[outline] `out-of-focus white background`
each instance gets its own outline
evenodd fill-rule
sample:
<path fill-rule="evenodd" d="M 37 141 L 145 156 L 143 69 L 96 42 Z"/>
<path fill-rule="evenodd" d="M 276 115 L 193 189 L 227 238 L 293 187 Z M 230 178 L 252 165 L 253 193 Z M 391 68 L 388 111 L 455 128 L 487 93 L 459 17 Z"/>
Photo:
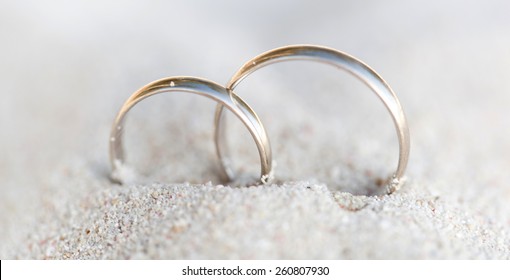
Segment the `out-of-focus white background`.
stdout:
<path fill-rule="evenodd" d="M 510 226 L 509 188 L 510 148 L 510 5 L 505 1 L 254 1 L 1 1 L 0 6 L 0 183 L 0 223 L 3 252 L 8 258 L 27 241 L 40 238 L 48 232 L 33 232 L 44 228 L 36 225 L 60 212 L 55 201 L 72 208 L 71 198 L 87 196 L 87 188 L 112 187 L 108 181 L 107 141 L 111 121 L 124 100 L 138 88 L 149 82 L 166 76 L 185 75 L 199 76 L 224 84 L 245 61 L 260 53 L 279 46 L 303 43 L 329 46 L 349 53 L 368 63 L 387 80 L 397 94 L 408 116 L 412 139 L 411 158 L 407 174 L 417 191 L 424 190 L 442 198 L 445 204 L 480 216 L 485 224 L 495 224 L 507 237 Z M 330 190 L 368 194 L 362 186 L 394 171 L 397 158 L 396 136 L 389 115 L 371 92 L 347 74 L 326 66 L 307 62 L 293 62 L 264 69 L 249 77 L 236 90 L 259 114 L 266 125 L 273 144 L 279 183 L 291 180 L 308 180 L 326 184 Z M 200 97 L 176 94 L 149 98 L 134 109 L 128 123 L 126 147 L 130 162 L 151 181 L 205 183 L 218 181 L 214 149 L 211 141 L 213 102 Z M 231 121 L 233 127 L 231 135 L 238 157 L 253 157 L 254 147 L 250 146 L 242 126 Z M 256 159 L 244 164 L 245 171 L 258 172 Z M 88 176 L 81 189 L 71 189 L 82 176 Z M 484 257 L 502 257 L 490 251 Z M 41 257 L 36 254 L 21 255 L 27 257 Z"/>

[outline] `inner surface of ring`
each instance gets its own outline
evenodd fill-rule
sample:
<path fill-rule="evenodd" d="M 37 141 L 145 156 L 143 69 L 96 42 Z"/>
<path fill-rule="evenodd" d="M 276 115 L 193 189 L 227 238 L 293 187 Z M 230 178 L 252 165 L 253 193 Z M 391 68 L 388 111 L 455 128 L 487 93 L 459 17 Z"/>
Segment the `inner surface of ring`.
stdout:
<path fill-rule="evenodd" d="M 383 102 L 385 106 L 390 113 L 396 129 L 399 142 L 399 160 L 396 172 L 384 183 L 388 188 L 393 183 L 401 184 L 397 181 L 403 176 L 407 162 L 409 151 L 409 134 L 405 117 L 398 99 L 386 82 L 374 71 L 364 63 L 348 55 L 332 49 L 316 46 L 289 46 L 264 53 L 246 63 L 232 78 L 227 86 L 233 89 L 246 77 L 257 70 L 273 63 L 291 60 L 312 60 L 332 65 L 336 67 L 347 71 L 355 76 L 367 85 Z M 216 140 L 220 143 L 226 141 L 224 136 L 218 136 Z M 217 116 L 221 114 L 221 106 L 218 106 Z M 392 192 L 392 189 L 387 192 Z M 219 117 L 216 121 L 219 121 Z"/>

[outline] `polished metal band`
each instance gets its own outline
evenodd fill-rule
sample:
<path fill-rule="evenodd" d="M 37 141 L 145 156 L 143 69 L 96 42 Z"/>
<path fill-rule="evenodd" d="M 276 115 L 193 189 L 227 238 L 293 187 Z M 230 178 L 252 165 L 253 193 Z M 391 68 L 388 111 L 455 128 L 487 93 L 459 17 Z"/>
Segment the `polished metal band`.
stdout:
<path fill-rule="evenodd" d="M 188 92 L 201 95 L 212 99 L 227 108 L 239 118 L 249 131 L 253 138 L 258 149 L 261 163 L 261 171 L 260 180 L 266 183 L 271 176 L 272 166 L 271 150 L 268 138 L 265 130 L 256 113 L 240 98 L 231 91 L 220 85 L 213 82 L 198 78 L 190 77 L 169 77 L 148 84 L 137 91 L 124 103 L 117 115 L 113 124 L 110 137 L 110 160 L 112 168 L 112 180 L 122 184 L 122 179 L 116 172 L 124 163 L 125 159 L 123 147 L 123 136 L 124 124 L 126 115 L 132 107 L 142 100 L 156 94 L 166 92 Z"/>
<path fill-rule="evenodd" d="M 295 45 L 275 49 L 262 54 L 254 58 L 247 62 L 236 72 L 227 85 L 227 88 L 233 90 L 242 80 L 255 71 L 268 65 L 279 62 L 291 60 L 311 60 L 329 64 L 347 71 L 358 78 L 371 88 L 372 91 L 381 99 L 391 115 L 397 131 L 399 144 L 399 160 L 396 172 L 391 175 L 386 185 L 388 193 L 391 193 L 400 187 L 409 157 L 410 145 L 410 137 L 406 119 L 401 105 L 397 97 L 388 84 L 384 81 L 382 77 L 366 64 L 359 60 L 347 54 L 334 49 L 320 46 L 308 45 Z M 217 108 L 215 120 L 216 128 L 215 138 L 218 154 L 226 172 L 225 176 L 229 177 L 233 174 L 230 165 L 230 159 L 227 155 L 227 151 L 225 145 L 225 138 L 222 122 L 222 111 L 223 107 L 220 103 Z"/>

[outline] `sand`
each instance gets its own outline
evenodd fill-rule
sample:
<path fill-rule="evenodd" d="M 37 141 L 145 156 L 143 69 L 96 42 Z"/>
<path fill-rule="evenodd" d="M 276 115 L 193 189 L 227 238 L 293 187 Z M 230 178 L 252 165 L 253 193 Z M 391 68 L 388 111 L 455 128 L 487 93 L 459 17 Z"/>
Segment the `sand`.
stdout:
<path fill-rule="evenodd" d="M 0 68 L 2 95 L 0 106 L 0 259 L 506 259 L 510 258 L 510 119 L 507 112 L 510 107 L 510 47 L 508 5 L 505 1 L 452 1 L 441 3 L 397 1 L 352 3 L 280 2 L 244 3 L 242 7 L 233 1 L 184 3 L 157 2 L 150 5 L 128 1 L 121 5 L 80 2 L 33 3 L 8 3 L 0 11 Z M 328 66 L 309 62 L 290 62 L 263 69 L 243 81 L 235 91 L 255 109 L 268 129 L 277 166 L 275 183 L 265 186 L 221 183 L 212 139 L 215 102 L 198 96 L 177 93 L 151 97 L 135 107 L 126 122 L 126 151 L 128 165 L 139 174 L 123 186 L 109 182 L 108 133 L 117 110 L 131 93 L 151 81 L 168 76 L 193 75 L 224 83 L 247 59 L 275 47 L 296 43 L 319 44 L 345 51 L 368 63 L 387 80 L 399 97 L 409 120 L 412 144 L 406 184 L 394 195 L 376 196 L 378 181 L 395 171 L 398 151 L 396 134 L 389 115 L 375 95 L 348 74 Z M 242 125 L 231 116 L 228 136 L 243 180 L 259 172 L 256 149 Z"/>

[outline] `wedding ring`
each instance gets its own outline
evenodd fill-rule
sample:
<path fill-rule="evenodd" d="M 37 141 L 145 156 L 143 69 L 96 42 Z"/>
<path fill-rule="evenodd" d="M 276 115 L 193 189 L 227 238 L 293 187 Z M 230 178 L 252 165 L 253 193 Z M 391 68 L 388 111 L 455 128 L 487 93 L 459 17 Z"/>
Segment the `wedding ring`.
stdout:
<path fill-rule="evenodd" d="M 116 171 L 122 167 L 125 163 L 125 159 L 123 147 L 123 135 L 125 119 L 126 115 L 133 106 L 144 99 L 153 95 L 165 92 L 188 92 L 204 96 L 212 99 L 218 102 L 222 107 L 226 107 L 239 118 L 249 131 L 254 140 L 258 150 L 261 164 L 260 179 L 264 183 L 268 181 L 271 176 L 272 166 L 272 158 L 270 144 L 265 130 L 256 113 L 239 97 L 230 90 L 213 82 L 198 78 L 190 77 L 170 77 L 155 81 L 143 87 L 130 96 L 123 105 L 115 118 L 110 135 L 110 161 L 112 168 L 112 180 L 122 184 L 122 179 Z"/>
<path fill-rule="evenodd" d="M 291 60 L 312 60 L 328 64 L 347 71 L 355 76 L 367 85 L 382 101 L 390 113 L 397 131 L 399 146 L 399 158 L 397 167 L 395 172 L 391 175 L 386 183 L 386 189 L 387 193 L 391 193 L 400 188 L 409 157 L 410 145 L 410 137 L 406 119 L 401 105 L 397 97 L 393 91 L 383 78 L 365 63 L 347 54 L 334 49 L 320 46 L 306 45 L 295 45 L 278 48 L 264 53 L 247 62 L 236 72 L 228 83 L 227 88 L 233 90 L 242 80 L 255 71 L 268 65 L 279 62 Z M 217 150 L 222 163 L 230 163 L 230 159 L 227 155 L 227 151 L 225 145 L 226 140 L 222 126 L 222 115 L 223 105 L 219 104 L 216 111 L 215 118 L 215 138 Z M 230 166 L 224 166 L 224 170 L 230 172 Z"/>

